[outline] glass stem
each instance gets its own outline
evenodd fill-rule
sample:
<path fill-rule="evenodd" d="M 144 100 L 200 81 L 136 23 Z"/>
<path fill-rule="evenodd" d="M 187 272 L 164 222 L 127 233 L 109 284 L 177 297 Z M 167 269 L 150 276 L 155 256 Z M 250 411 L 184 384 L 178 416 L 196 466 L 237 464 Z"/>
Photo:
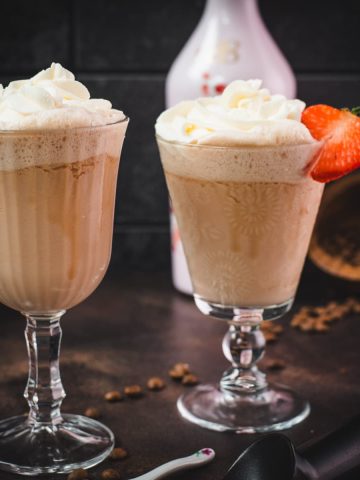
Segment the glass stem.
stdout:
<path fill-rule="evenodd" d="M 262 390 L 267 387 L 266 375 L 259 370 L 256 364 L 264 355 L 266 342 L 265 338 L 260 328 L 262 321 L 262 310 L 255 310 L 239 309 L 238 315 L 230 323 L 229 331 L 224 336 L 222 347 L 225 357 L 231 362 L 232 366 L 224 373 L 220 383 L 220 388 L 224 391 L 241 394 L 252 394 Z"/>
<path fill-rule="evenodd" d="M 50 423 L 54 425 L 62 422 L 60 410 L 62 402 L 66 395 L 62 385 L 59 366 L 59 357 L 62 332 L 60 325 L 60 319 L 66 311 L 62 310 L 53 314 L 25 314 L 27 321 L 25 332 L 29 361 L 29 373 L 28 380 L 24 395 L 30 407 L 29 420 L 35 424 L 42 423 Z"/>

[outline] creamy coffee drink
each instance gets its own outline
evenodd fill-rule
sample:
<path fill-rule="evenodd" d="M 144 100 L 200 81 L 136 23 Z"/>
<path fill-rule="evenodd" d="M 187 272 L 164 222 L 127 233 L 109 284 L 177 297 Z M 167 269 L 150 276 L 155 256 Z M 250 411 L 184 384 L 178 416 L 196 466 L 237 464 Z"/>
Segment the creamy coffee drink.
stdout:
<path fill-rule="evenodd" d="M 165 112 L 159 117 L 156 127 L 160 152 L 168 187 L 179 228 L 192 280 L 195 295 L 209 302 L 228 306 L 263 307 L 286 303 L 294 297 L 299 280 L 324 186 L 312 180 L 307 173 L 319 146 L 299 120 L 304 104 L 297 100 L 289 101 L 280 96 L 272 96 L 255 81 L 245 82 L 239 81 L 230 85 L 220 97 L 183 103 Z"/>
<path fill-rule="evenodd" d="M 114 435 L 108 428 L 96 420 L 84 416 L 61 413 L 61 405 L 65 395 L 59 368 L 59 356 L 62 334 L 60 320 L 67 309 L 81 302 L 94 291 L 102 279 L 108 266 L 111 250 L 116 183 L 121 149 L 128 121 L 122 112 L 114 109 L 109 101 L 101 99 L 91 99 L 87 88 L 76 80 L 73 74 L 56 63 L 29 79 L 11 82 L 5 89 L 0 85 L 0 302 L 20 311 L 26 318 L 25 335 L 29 361 L 29 374 L 24 396 L 29 406 L 29 413 L 0 421 L 0 469 L 26 475 L 65 474 L 77 469 L 90 468 L 105 459 L 114 448 Z"/>
<path fill-rule="evenodd" d="M 74 80 L 73 76 L 59 65 L 54 65 L 27 81 L 13 82 L 2 93 L 0 99 L 0 301 L 15 309 L 27 312 L 49 312 L 69 308 L 81 302 L 97 287 L 106 272 L 111 252 L 114 206 L 119 156 L 127 124 L 122 112 L 111 109 L 111 104 L 105 100 L 91 99 L 85 87 Z"/>
<path fill-rule="evenodd" d="M 158 141 L 164 164 L 166 179 L 183 241 L 195 293 L 208 301 L 225 305 L 262 306 L 281 304 L 294 297 L 303 265 L 322 192 L 324 186 L 309 179 L 281 177 L 277 179 L 260 175 L 262 162 L 268 156 L 268 163 L 304 162 L 315 149 L 306 145 L 301 147 L 269 149 L 247 149 L 245 153 L 234 149 L 217 151 L 211 146 L 206 161 L 213 164 L 213 173 L 207 177 L 205 172 L 197 172 L 200 176 L 189 176 L 178 167 L 186 148 L 190 155 L 198 156 L 209 148 L 204 147 L 178 146 Z M 233 167 L 230 175 L 220 174 L 215 180 L 217 165 Z M 254 178 L 254 168 L 259 168 L 256 182 Z M 234 174 L 237 166 L 238 174 Z"/>

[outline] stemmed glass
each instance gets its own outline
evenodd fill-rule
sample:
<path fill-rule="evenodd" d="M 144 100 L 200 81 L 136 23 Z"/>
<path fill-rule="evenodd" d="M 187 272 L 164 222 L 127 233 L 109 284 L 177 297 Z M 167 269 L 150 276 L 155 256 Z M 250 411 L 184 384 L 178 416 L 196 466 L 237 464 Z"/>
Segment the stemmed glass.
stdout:
<path fill-rule="evenodd" d="M 128 122 L 127 118 L 116 123 L 102 126 L 26 131 L 0 131 L 0 302 L 23 313 L 27 321 L 25 333 L 29 357 L 29 377 L 24 395 L 30 407 L 29 415 L 13 417 L 0 422 L 0 469 L 28 475 L 69 472 L 77 468 L 91 467 L 106 458 L 113 448 L 114 436 L 108 428 L 97 421 L 80 415 L 61 414 L 60 409 L 65 393 L 61 381 L 59 367 L 59 355 L 61 336 L 60 320 L 66 310 L 81 302 L 94 291 L 101 281 L 108 267 L 111 251 L 116 183 L 121 148 Z"/>
<path fill-rule="evenodd" d="M 291 308 L 306 254 L 324 186 L 312 180 L 307 172 L 320 146 L 319 142 L 299 145 L 244 147 L 226 147 L 184 144 L 166 141 L 157 136 L 161 159 L 173 208 L 176 216 L 193 285 L 195 303 L 202 313 L 228 322 L 230 328 L 223 340 L 223 353 L 232 365 L 223 375 L 219 385 L 200 385 L 178 399 L 178 408 L 183 417 L 203 427 L 219 431 L 262 432 L 287 428 L 303 420 L 310 411 L 309 404 L 290 389 L 281 385 L 268 384 L 266 376 L 255 366 L 265 351 L 265 339 L 260 327 L 263 320 L 271 320 L 281 317 Z"/>

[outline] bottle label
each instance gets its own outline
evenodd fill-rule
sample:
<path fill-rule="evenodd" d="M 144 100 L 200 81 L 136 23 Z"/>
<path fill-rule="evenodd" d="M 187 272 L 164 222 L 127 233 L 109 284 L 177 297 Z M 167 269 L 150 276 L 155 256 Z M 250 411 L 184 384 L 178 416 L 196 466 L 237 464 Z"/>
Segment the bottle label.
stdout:
<path fill-rule="evenodd" d="M 201 96 L 210 96 L 219 95 L 223 92 L 227 85 L 225 82 L 224 77 L 221 75 L 210 76 L 212 75 L 206 71 L 202 76 L 201 89 Z"/>

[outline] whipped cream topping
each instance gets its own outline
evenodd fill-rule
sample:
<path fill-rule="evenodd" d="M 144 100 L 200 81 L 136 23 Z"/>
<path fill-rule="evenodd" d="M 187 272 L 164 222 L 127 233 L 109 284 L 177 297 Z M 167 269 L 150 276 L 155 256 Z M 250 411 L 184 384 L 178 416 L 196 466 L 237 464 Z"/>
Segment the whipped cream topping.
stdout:
<path fill-rule="evenodd" d="M 221 95 L 214 97 L 199 98 L 193 101 L 184 101 L 165 111 L 158 117 L 155 127 L 157 135 L 165 140 L 185 143 L 221 146 L 254 145 L 279 145 L 298 144 L 315 142 L 306 126 L 301 123 L 301 114 L 305 107 L 305 103 L 299 100 L 289 100 L 282 95 L 271 95 L 267 89 L 261 87 L 261 80 L 237 80 L 228 85 Z"/>
<path fill-rule="evenodd" d="M 88 126 L 98 126 L 116 122 L 125 118 L 123 112 L 112 108 L 111 102 L 103 99 L 91 99 L 89 91 L 83 84 L 76 80 L 73 74 L 57 63 L 53 63 L 48 69 L 41 71 L 30 79 L 13 81 L 5 88 L 0 84 L 0 130 L 9 130 L 47 128 L 64 128 Z"/>

